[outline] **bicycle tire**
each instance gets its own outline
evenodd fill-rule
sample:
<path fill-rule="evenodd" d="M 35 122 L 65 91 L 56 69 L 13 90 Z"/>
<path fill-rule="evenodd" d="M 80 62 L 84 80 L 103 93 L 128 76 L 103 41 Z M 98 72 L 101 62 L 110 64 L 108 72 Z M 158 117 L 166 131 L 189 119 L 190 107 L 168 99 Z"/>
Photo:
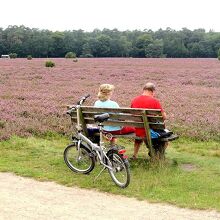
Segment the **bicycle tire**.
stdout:
<path fill-rule="evenodd" d="M 113 167 L 113 170 L 109 169 L 108 170 L 109 173 L 114 183 L 118 186 L 122 188 L 126 188 L 129 185 L 130 181 L 130 172 L 128 160 L 123 158 L 123 155 L 120 154 L 116 151 L 112 151 L 110 150 L 107 154 L 109 161 L 107 159 L 107 164 L 111 167 Z"/>
<path fill-rule="evenodd" d="M 64 160 L 67 166 L 74 172 L 78 173 L 87 174 L 91 172 L 94 168 L 95 164 L 95 160 L 93 156 L 91 154 L 91 150 L 86 147 L 82 144 L 80 144 L 80 148 L 81 152 L 80 159 L 79 156 L 78 158 L 79 154 L 77 147 L 77 141 L 76 143 L 68 145 L 65 149 L 64 152 Z"/>

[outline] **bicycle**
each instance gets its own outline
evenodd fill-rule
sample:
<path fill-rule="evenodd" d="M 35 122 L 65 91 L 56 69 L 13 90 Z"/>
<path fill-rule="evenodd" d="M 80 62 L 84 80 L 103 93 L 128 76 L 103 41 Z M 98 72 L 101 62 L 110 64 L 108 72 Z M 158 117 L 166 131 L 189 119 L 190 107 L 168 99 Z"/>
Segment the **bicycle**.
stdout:
<path fill-rule="evenodd" d="M 126 150 L 115 145 L 110 147 L 109 149 L 105 147 L 104 139 L 103 122 L 107 121 L 110 117 L 108 113 L 100 114 L 94 116 L 94 121 L 98 124 L 99 136 L 99 143 L 94 143 L 91 138 L 89 138 L 82 133 L 82 128 L 80 123 L 80 119 L 79 110 L 81 106 L 84 102 L 90 95 L 88 95 L 81 98 L 77 104 L 70 107 L 70 108 L 66 113 L 71 116 L 72 112 L 76 111 L 77 118 L 76 133 L 72 138 L 72 143 L 65 148 L 64 153 L 64 160 L 67 166 L 73 171 L 78 173 L 87 174 L 91 172 L 94 168 L 97 161 L 99 161 L 103 168 L 95 179 L 96 180 L 101 174 L 105 169 L 107 169 L 114 183 L 121 188 L 125 188 L 129 185 L 130 181 L 130 174 L 129 163 L 125 154 Z"/>

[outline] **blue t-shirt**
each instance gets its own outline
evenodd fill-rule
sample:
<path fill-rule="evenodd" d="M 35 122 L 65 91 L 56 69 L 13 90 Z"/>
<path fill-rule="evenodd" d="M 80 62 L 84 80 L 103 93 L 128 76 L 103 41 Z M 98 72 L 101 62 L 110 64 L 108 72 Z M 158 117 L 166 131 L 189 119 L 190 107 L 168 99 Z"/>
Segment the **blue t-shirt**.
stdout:
<path fill-rule="evenodd" d="M 94 105 L 96 107 L 111 108 L 119 108 L 119 105 L 115 102 L 111 100 L 110 100 L 103 101 L 97 100 Z M 121 127 L 119 126 L 104 126 L 104 128 L 103 129 L 107 131 L 112 131 L 121 130 Z"/>

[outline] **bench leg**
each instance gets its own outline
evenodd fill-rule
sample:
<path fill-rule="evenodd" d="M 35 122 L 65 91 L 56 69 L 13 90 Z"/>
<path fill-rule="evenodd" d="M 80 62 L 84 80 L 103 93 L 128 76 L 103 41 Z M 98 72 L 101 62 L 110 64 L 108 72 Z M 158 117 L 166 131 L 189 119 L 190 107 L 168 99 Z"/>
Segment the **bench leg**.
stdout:
<path fill-rule="evenodd" d="M 147 146 L 149 150 L 149 156 L 150 156 L 152 160 L 164 160 L 165 158 L 165 150 L 168 144 L 168 142 L 162 142 L 158 143 L 151 148 L 148 146 Z"/>
<path fill-rule="evenodd" d="M 168 142 L 162 142 L 160 143 L 159 143 L 156 149 L 156 156 L 159 158 L 157 159 L 164 160 L 165 158 L 165 151 L 168 145 Z"/>

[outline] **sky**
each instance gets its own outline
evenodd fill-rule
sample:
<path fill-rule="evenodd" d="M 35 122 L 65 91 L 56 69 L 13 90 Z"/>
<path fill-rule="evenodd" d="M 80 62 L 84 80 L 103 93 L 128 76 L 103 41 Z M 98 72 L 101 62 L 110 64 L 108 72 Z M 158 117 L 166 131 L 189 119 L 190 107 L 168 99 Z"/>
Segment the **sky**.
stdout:
<path fill-rule="evenodd" d="M 165 29 L 169 27 L 175 30 L 180 30 L 185 27 L 191 30 L 203 28 L 207 31 L 212 30 L 220 33 L 220 0 L 2 0 L 0 3 L 0 27 L 4 29 L 11 25 L 23 25 L 32 28 L 47 29 L 53 31 L 76 30 L 81 29 L 85 31 L 92 31 L 97 28 L 101 30 L 104 28 L 112 29 L 116 28 L 121 31 L 128 30 L 141 30 L 150 29 L 154 31 L 158 30 L 160 28 Z"/>

